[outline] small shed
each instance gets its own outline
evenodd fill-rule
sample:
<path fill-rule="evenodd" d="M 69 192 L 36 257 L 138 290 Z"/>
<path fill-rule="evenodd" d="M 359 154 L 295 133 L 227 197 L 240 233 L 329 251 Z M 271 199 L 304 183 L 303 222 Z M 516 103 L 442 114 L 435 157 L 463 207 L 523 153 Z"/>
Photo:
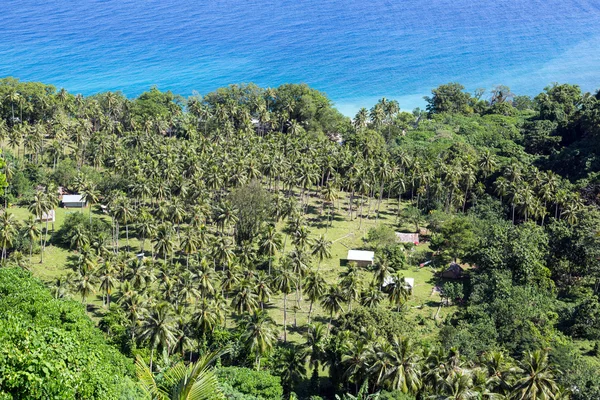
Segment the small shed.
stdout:
<path fill-rule="evenodd" d="M 50 210 L 47 212 L 42 213 L 42 214 L 41 218 L 36 218 L 37 221 L 42 222 L 55 222 L 55 210 Z"/>
<path fill-rule="evenodd" d="M 368 266 L 373 264 L 374 260 L 374 251 L 353 250 L 349 250 L 347 256 L 347 262 L 355 262 L 359 266 Z"/>
<path fill-rule="evenodd" d="M 464 270 L 459 264 L 455 263 L 451 263 L 449 267 L 441 273 L 441 277 L 443 278 L 454 279 L 458 279 L 462 278 L 464 274 Z"/>
<path fill-rule="evenodd" d="M 62 199 L 62 203 L 64 208 L 82 208 L 86 206 L 86 202 L 83 200 L 82 196 L 78 194 L 73 194 L 75 195 L 63 195 Z"/>
<path fill-rule="evenodd" d="M 416 245 L 420 244 L 419 243 L 419 233 L 411 233 L 395 232 L 397 242 L 404 243 L 413 243 Z"/>

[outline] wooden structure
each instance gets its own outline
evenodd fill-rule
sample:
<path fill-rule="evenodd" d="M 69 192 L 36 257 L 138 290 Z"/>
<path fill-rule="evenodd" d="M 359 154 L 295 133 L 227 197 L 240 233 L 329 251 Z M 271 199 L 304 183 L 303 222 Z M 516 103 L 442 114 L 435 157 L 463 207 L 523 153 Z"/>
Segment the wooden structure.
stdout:
<path fill-rule="evenodd" d="M 459 279 L 463 277 L 464 273 L 464 269 L 458 264 L 453 262 L 450 265 L 447 269 L 443 271 L 440 275 L 442 278 L 453 279 Z"/>

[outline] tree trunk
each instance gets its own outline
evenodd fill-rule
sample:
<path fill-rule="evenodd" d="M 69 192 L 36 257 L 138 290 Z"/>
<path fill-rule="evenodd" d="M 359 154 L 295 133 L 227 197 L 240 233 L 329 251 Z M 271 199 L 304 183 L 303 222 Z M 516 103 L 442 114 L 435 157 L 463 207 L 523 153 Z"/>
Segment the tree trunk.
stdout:
<path fill-rule="evenodd" d="M 284 311 L 283 315 L 284 335 L 284 343 L 288 342 L 287 341 L 287 293 L 284 293 Z"/>
<path fill-rule="evenodd" d="M 313 303 L 314 303 L 311 299 L 310 303 L 308 315 L 308 320 L 307 324 L 310 324 L 311 320 L 311 316 L 313 308 Z"/>
<path fill-rule="evenodd" d="M 153 361 L 154 347 L 155 346 L 152 346 L 151 351 L 151 355 L 149 367 L 150 371 L 152 372 Z"/>
<path fill-rule="evenodd" d="M 44 249 L 42 243 L 43 239 L 42 230 L 42 225 L 40 222 L 40 250 L 41 258 L 40 263 L 44 263 L 43 262 Z"/>

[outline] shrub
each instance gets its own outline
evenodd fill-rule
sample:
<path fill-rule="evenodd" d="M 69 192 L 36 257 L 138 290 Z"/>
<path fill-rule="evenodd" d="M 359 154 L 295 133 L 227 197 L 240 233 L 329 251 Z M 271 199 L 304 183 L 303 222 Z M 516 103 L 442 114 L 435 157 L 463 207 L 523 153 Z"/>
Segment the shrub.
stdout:
<path fill-rule="evenodd" d="M 280 378 L 263 371 L 256 371 L 248 368 L 232 367 L 223 367 L 218 370 L 219 379 L 222 384 L 231 386 L 235 391 L 247 396 L 255 396 L 253 397 L 228 397 L 232 399 L 239 399 L 250 400 L 255 398 L 261 400 L 280 400 L 283 395 L 283 390 L 281 385 Z"/>
<path fill-rule="evenodd" d="M 0 270 L 0 370 L 2 374 L 0 381 L 0 393 L 10 393 L 13 398 L 42 399 L 54 398 L 67 399 L 115 399 L 135 396 L 136 389 L 130 377 L 133 376 L 133 363 L 106 343 L 101 332 L 96 329 L 80 304 L 74 301 L 53 299 L 50 293 L 39 280 L 35 279 L 27 272 L 20 269 L 5 268 Z"/>

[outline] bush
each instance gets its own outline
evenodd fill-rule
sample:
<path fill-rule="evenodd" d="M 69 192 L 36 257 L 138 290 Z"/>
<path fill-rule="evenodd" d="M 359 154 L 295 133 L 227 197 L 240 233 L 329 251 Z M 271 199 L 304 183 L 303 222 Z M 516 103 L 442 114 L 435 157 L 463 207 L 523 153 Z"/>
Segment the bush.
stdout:
<path fill-rule="evenodd" d="M 67 215 L 63 224 L 57 232 L 53 240 L 57 245 L 68 248 L 75 248 L 76 237 L 81 233 L 89 238 L 110 237 L 110 225 L 105 221 L 98 218 L 92 218 L 92 222 L 90 226 L 90 218 L 83 213 L 75 212 Z"/>
<path fill-rule="evenodd" d="M 104 399 L 135 398 L 137 390 L 132 381 L 134 363 L 106 343 L 100 331 L 96 329 L 81 305 L 77 302 L 53 299 L 50 293 L 39 280 L 35 279 L 27 272 L 20 269 L 6 268 L 0 270 L 0 370 L 2 374 L 0 381 L 0 393 L 10 393 L 12 398 L 43 399 L 53 398 L 68 399 Z"/>
<path fill-rule="evenodd" d="M 408 394 L 403 393 L 400 391 L 392 391 L 390 392 L 385 390 L 381 392 L 378 400 L 415 400 L 415 396 Z"/>
<path fill-rule="evenodd" d="M 221 383 L 225 386 L 229 385 L 234 391 L 250 397 L 240 397 L 236 394 L 237 397 L 227 397 L 233 399 L 238 399 L 251 400 L 255 399 L 264 400 L 280 400 L 283 395 L 283 390 L 281 385 L 280 378 L 263 371 L 256 371 L 248 368 L 232 367 L 223 367 L 218 369 L 218 376 Z"/>
<path fill-rule="evenodd" d="M 372 247 L 376 249 L 396 244 L 396 237 L 395 232 L 392 228 L 384 224 L 380 224 L 376 227 L 372 228 L 368 231 L 367 237 L 367 241 Z"/>
<path fill-rule="evenodd" d="M 391 340 L 394 335 L 401 335 L 411 331 L 402 314 L 381 308 L 372 308 L 356 307 L 351 311 L 342 316 L 339 320 L 339 330 L 349 330 L 355 332 L 365 332 L 371 328 L 375 329 L 378 336 L 384 336 Z"/>

